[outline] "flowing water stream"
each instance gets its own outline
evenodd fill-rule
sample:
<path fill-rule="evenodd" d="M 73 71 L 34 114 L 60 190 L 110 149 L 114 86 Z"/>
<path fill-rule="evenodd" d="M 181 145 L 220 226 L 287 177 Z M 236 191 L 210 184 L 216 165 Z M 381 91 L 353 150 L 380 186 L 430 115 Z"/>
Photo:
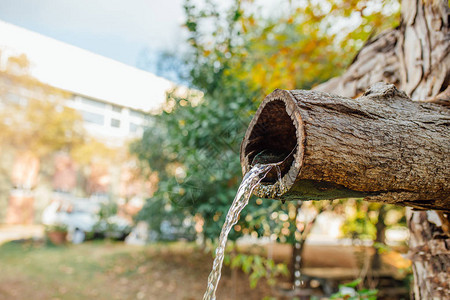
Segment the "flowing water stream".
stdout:
<path fill-rule="evenodd" d="M 216 255 L 213 263 L 213 267 L 208 279 L 207 289 L 202 300 L 215 300 L 216 298 L 215 293 L 220 279 L 222 266 L 225 252 L 225 248 L 229 232 L 233 226 L 237 223 L 240 214 L 243 209 L 248 203 L 254 189 L 274 166 L 278 168 L 278 163 L 271 163 L 269 164 L 255 164 L 250 171 L 246 173 L 240 185 L 236 195 L 228 212 L 219 237 L 219 243 L 215 253 Z"/>

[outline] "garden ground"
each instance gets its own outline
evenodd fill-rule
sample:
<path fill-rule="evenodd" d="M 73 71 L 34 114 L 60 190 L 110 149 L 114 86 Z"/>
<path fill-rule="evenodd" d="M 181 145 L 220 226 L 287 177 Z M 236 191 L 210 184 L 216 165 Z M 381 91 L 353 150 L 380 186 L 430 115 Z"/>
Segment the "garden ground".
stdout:
<path fill-rule="evenodd" d="M 183 243 L 157 244 L 142 247 L 132 246 L 117 242 L 103 241 L 94 241 L 79 245 L 53 246 L 44 243 L 26 242 L 10 242 L 0 246 L 0 299 L 36 299 L 193 299 L 201 299 L 206 287 L 207 278 L 212 264 L 212 256 L 192 244 Z M 261 299 L 270 294 L 270 288 L 261 280 L 255 289 L 250 289 L 247 275 L 241 272 L 233 272 L 225 265 L 217 294 L 219 299 Z"/>

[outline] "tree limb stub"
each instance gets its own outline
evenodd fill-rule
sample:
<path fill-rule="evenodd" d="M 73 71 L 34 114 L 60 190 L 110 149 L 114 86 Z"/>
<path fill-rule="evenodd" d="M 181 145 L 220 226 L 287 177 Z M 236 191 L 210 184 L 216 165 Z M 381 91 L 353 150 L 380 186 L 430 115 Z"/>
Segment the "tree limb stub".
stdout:
<path fill-rule="evenodd" d="M 314 200 L 359 197 L 372 201 L 388 203 L 424 209 L 450 210 L 450 111 L 447 107 L 429 103 L 413 102 L 393 85 L 378 83 L 369 88 L 362 97 L 355 99 L 347 98 L 321 92 L 300 90 L 276 90 L 265 98 L 256 113 L 248 128 L 241 146 L 241 164 L 244 173 L 249 171 L 256 156 L 263 151 L 285 153 L 286 159 L 279 169 L 275 167 L 254 193 L 259 197 L 286 200 Z"/>

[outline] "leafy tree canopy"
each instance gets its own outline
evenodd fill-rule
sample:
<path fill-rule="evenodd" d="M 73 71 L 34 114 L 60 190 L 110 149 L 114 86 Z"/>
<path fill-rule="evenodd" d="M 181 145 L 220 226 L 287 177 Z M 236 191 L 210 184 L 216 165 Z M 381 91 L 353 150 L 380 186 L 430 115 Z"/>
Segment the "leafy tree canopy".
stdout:
<path fill-rule="evenodd" d="M 235 1 L 225 8 L 218 2 L 206 0 L 199 6 L 188 0 L 184 4 L 189 46 L 183 69 L 188 71 L 182 75 L 192 88 L 205 93 L 201 101 L 189 94 L 180 97 L 178 93 L 168 94 L 165 110 L 154 118 L 153 126 L 145 131 L 143 138 L 132 145 L 131 150 L 142 160 L 144 168 L 159 173 L 159 188 L 141 212 L 139 217 L 150 222 L 156 231 L 161 220 L 169 218 L 179 223 L 187 217 L 202 221 L 204 233 L 207 238 L 216 239 L 242 175 L 239 160 L 239 146 L 249 121 L 263 96 L 276 88 L 309 88 L 340 73 L 351 61 L 357 51 L 374 32 L 395 26 L 398 19 L 399 5 L 397 1 L 302 1 L 299 5 L 289 1 L 280 1 L 279 11 L 267 13 L 256 1 Z M 261 235 L 270 235 L 274 226 L 282 226 L 288 220 L 277 218 L 270 218 L 268 212 L 279 209 L 281 202 L 256 200 L 249 203 L 231 236 L 233 240 L 241 231 Z"/>
<path fill-rule="evenodd" d="M 0 130 L 2 134 L 0 138 L 0 143 L 4 148 L 11 147 L 17 152 L 30 151 L 39 157 L 45 156 L 55 151 L 63 150 L 70 151 L 84 142 L 84 130 L 82 126 L 82 118 L 76 111 L 64 105 L 63 100 L 70 96 L 63 91 L 53 88 L 38 81 L 29 75 L 29 61 L 25 55 L 9 57 L 5 71 L 0 72 L 0 93 L 2 109 L 0 113 Z"/>
<path fill-rule="evenodd" d="M 46 166 L 51 166 L 55 152 L 62 151 L 68 153 L 81 167 L 88 166 L 91 162 L 103 161 L 107 163 L 125 161 L 128 154 L 126 150 L 114 149 L 88 135 L 83 125 L 82 116 L 74 109 L 67 105 L 67 100 L 71 97 L 70 93 L 47 85 L 32 77 L 29 70 L 30 64 L 26 56 L 22 55 L 8 57 L 5 65 L 0 72 L 0 152 L 2 159 L 0 165 L 0 182 L 5 181 L 0 188 L 9 185 L 12 165 L 15 158 L 25 153 L 30 154 Z"/>

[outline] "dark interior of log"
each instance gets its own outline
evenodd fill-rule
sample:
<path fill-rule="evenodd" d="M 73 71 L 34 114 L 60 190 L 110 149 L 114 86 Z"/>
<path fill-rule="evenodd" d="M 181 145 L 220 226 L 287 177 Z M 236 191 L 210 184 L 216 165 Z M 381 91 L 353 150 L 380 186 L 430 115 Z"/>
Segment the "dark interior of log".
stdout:
<path fill-rule="evenodd" d="M 247 156 L 249 164 L 255 163 L 256 159 L 261 157 L 261 153 L 273 153 L 271 161 L 269 157 L 264 163 L 273 163 L 283 161 L 279 168 L 274 168 L 265 178 L 262 182 L 269 183 L 275 183 L 279 176 L 278 172 L 281 172 L 281 178 L 288 172 L 293 162 L 295 149 L 297 144 L 296 137 L 296 129 L 293 121 L 286 111 L 285 103 L 280 100 L 276 100 L 267 103 L 258 118 L 256 123 L 251 132 L 245 152 L 245 156 Z"/>

